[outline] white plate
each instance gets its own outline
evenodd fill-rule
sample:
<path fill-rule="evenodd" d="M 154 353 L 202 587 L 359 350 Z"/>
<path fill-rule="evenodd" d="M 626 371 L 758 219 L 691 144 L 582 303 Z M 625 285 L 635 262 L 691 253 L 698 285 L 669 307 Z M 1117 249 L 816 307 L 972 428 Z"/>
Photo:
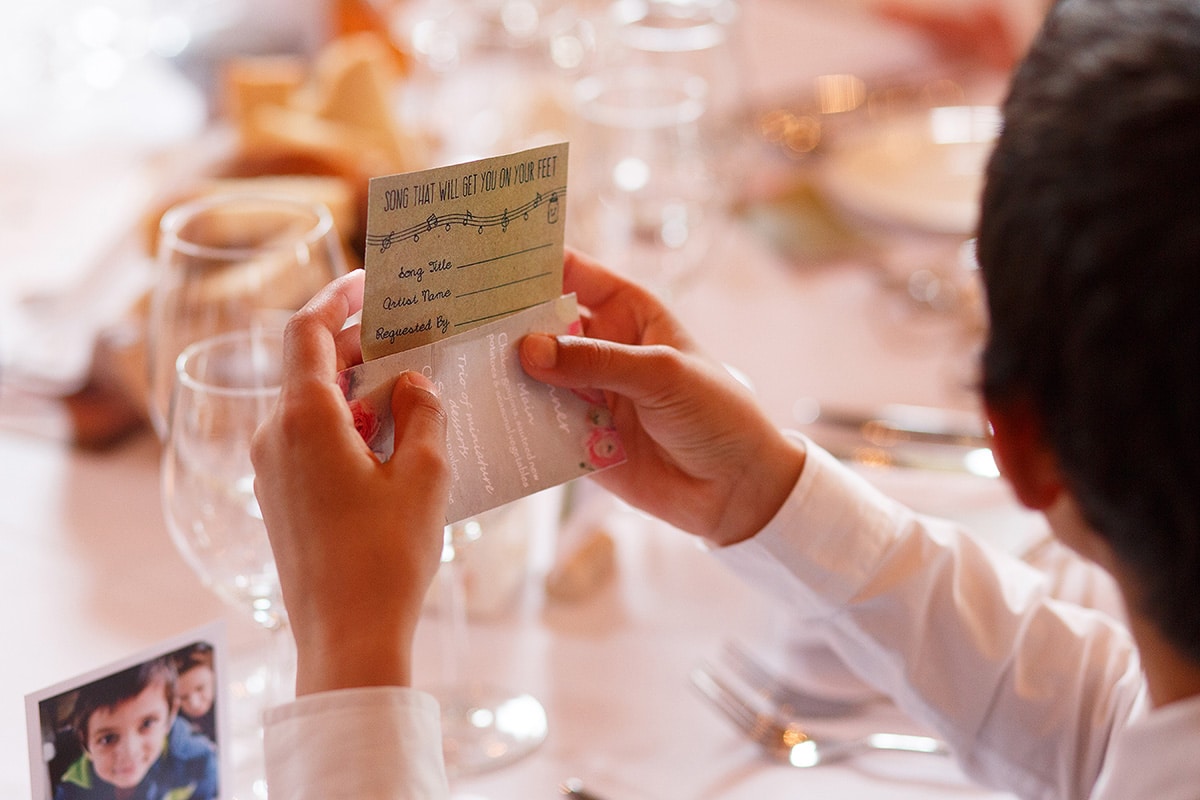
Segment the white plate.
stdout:
<path fill-rule="evenodd" d="M 822 166 L 821 181 L 832 199 L 850 211 L 881 222 L 903 225 L 940 233 L 969 235 L 974 232 L 985 165 L 999 128 L 1000 114 L 995 106 L 947 106 L 923 110 L 868 123 L 839 135 L 832 143 Z"/>

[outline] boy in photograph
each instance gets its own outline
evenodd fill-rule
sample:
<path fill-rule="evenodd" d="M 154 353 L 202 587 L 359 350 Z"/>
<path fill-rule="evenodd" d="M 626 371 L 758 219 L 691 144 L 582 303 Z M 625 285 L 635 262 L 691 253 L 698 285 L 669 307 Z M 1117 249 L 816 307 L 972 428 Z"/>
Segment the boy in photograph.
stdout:
<path fill-rule="evenodd" d="M 216 678 L 213 647 L 206 643 L 196 643 L 173 655 L 178 675 L 177 693 L 181 715 L 192 725 L 193 729 L 203 734 L 213 742 L 217 742 L 216 723 Z"/>
<path fill-rule="evenodd" d="M 55 792 L 55 800 L 214 800 L 218 791 L 218 761 L 214 744 L 179 717 L 176 670 L 169 658 L 164 656 L 118 672 L 82 687 L 76 695 L 70 722 L 83 754 L 62 773 Z"/>

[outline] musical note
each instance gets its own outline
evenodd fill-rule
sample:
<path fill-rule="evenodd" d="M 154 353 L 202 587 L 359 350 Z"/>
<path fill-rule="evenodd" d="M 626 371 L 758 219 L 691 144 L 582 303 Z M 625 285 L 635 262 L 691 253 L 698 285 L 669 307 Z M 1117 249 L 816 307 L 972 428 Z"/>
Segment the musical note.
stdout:
<path fill-rule="evenodd" d="M 560 196 L 566 193 L 565 187 L 560 187 L 547 197 L 538 191 L 535 196 L 516 208 L 504 208 L 501 214 L 488 214 L 478 217 L 471 211 L 457 212 L 439 215 L 431 212 L 424 220 L 402 229 L 394 230 L 385 235 L 369 235 L 366 240 L 369 246 L 379 245 L 381 253 L 406 240 L 419 243 L 420 235 L 441 226 L 448 232 L 453 230 L 453 224 L 461 223 L 464 227 L 475 226 L 478 234 L 484 234 L 484 228 L 498 226 L 506 233 L 513 219 L 529 220 L 531 211 L 545 203 L 547 207 L 547 220 L 551 223 L 557 222 L 560 215 Z"/>

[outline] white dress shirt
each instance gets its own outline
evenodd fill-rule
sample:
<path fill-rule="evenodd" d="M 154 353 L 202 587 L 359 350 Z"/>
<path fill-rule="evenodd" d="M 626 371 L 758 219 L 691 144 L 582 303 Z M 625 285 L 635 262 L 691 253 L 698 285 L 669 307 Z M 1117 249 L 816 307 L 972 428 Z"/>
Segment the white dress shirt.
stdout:
<path fill-rule="evenodd" d="M 303 696 L 288 704 L 267 710 L 265 717 L 264 740 L 267 784 L 271 800 L 438 800 L 449 796 L 442 753 L 439 707 L 437 701 L 427 693 L 403 687 L 372 687 L 334 691 Z"/>
<path fill-rule="evenodd" d="M 847 665 L 948 741 L 966 771 L 983 783 L 1028 798 L 1127 800 L 1138 798 L 1200 798 L 1200 697 L 1149 713 L 1146 687 L 1135 645 L 1125 626 L 1109 615 L 1050 597 L 1048 577 L 1017 559 L 973 540 L 949 522 L 922 517 L 890 499 L 810 442 L 803 474 L 785 505 L 766 528 L 748 541 L 713 552 L 738 573 L 770 589 L 796 611 L 831 632 L 829 643 Z"/>
<path fill-rule="evenodd" d="M 808 460 L 795 489 L 770 525 L 748 541 L 713 552 L 726 564 L 832 632 L 829 643 L 860 677 L 892 696 L 901 707 L 950 742 L 964 768 L 981 782 L 1030 798 L 1197 800 L 1200 796 L 1200 697 L 1149 712 L 1145 683 L 1133 641 L 1122 623 L 1105 614 L 1051 598 L 1044 574 L 957 531 L 951 523 L 922 517 L 886 497 L 810 442 Z M 310 696 L 268 713 L 266 732 L 267 775 L 272 798 L 437 798 L 447 796 L 436 702 L 418 691 L 379 687 Z"/>

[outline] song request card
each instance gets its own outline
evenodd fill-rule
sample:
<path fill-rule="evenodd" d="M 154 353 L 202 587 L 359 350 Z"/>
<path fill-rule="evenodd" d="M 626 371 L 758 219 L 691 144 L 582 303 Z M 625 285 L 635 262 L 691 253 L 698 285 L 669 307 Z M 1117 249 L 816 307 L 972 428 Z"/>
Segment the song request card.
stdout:
<path fill-rule="evenodd" d="M 446 523 L 453 523 L 587 473 L 623 462 L 624 451 L 601 393 L 573 392 L 544 384 L 529 377 L 518 363 L 517 342 L 530 332 L 579 333 L 579 316 L 574 294 L 537 305 L 461 334 L 379 359 L 370 360 L 342 372 L 338 378 L 351 407 L 357 429 L 383 462 L 392 455 L 394 430 L 390 406 L 391 392 L 399 373 L 408 370 L 420 371 L 435 382 L 448 419 L 447 442 L 451 467 L 451 486 Z"/>
<path fill-rule="evenodd" d="M 447 523 L 453 523 L 595 470 L 622 462 L 625 455 L 602 396 L 561 390 L 530 379 L 520 365 L 516 344 L 531 331 L 558 334 L 581 330 L 574 296 L 562 297 L 562 270 L 567 178 L 567 145 L 562 143 L 458 165 L 372 179 L 369 188 L 365 293 L 360 335 L 364 362 L 338 376 L 360 432 L 381 461 L 392 457 L 394 429 L 389 400 L 397 377 L 408 369 L 422 372 L 436 383 L 448 417 L 447 444 L 452 471 Z"/>
<path fill-rule="evenodd" d="M 370 181 L 365 261 L 367 273 L 361 338 L 363 357 L 368 360 L 430 343 L 560 296 L 562 288 L 562 262 L 567 184 L 567 143 L 560 143 L 508 155 L 412 173 L 375 178 Z"/>
<path fill-rule="evenodd" d="M 217 621 L 85 674 L 25 696 L 33 800 L 51 800 L 56 797 L 185 797 L 203 800 L 232 796 L 227 782 L 231 726 L 228 711 L 225 628 Z M 129 746 L 133 739 L 147 746 Z"/>

